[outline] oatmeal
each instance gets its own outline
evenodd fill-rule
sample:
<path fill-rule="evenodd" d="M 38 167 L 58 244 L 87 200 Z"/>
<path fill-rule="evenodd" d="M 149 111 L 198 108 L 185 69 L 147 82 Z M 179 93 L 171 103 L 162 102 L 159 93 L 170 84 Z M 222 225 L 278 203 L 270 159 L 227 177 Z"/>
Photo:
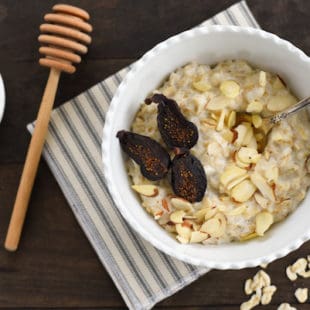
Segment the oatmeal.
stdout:
<path fill-rule="evenodd" d="M 200 161 L 207 177 L 208 184 L 202 200 L 191 203 L 175 195 L 169 180 L 169 175 L 159 181 L 150 181 L 142 175 L 138 164 L 130 158 L 127 165 L 129 174 L 141 198 L 142 205 L 164 229 L 173 234 L 182 243 L 192 243 L 215 244 L 247 240 L 264 235 L 274 223 L 282 220 L 297 207 L 304 198 L 310 183 L 310 124 L 306 111 L 294 115 L 274 126 L 268 134 L 264 126 L 263 118 L 275 114 L 298 101 L 278 76 L 252 67 L 244 61 L 223 61 L 214 67 L 192 63 L 178 69 L 170 75 L 160 88 L 154 91 L 174 100 L 178 103 L 180 110 L 187 120 L 197 125 L 199 137 L 196 144 L 190 149 L 190 153 Z M 157 118 L 157 104 L 153 102 L 147 105 L 143 103 L 132 124 L 132 132 L 152 138 L 169 151 L 171 158 L 175 155 L 168 149 L 158 129 Z M 150 196 L 150 187 L 144 185 L 152 185 Z"/>

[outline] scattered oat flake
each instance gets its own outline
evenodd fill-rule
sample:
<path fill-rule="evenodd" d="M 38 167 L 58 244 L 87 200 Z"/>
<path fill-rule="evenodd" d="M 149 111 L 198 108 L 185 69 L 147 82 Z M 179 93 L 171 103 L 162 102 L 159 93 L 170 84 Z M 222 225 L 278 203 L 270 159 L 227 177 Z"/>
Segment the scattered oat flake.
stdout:
<path fill-rule="evenodd" d="M 293 271 L 297 273 L 298 273 L 305 270 L 307 266 L 307 260 L 304 258 L 299 258 L 292 266 L 292 271 Z"/>
<path fill-rule="evenodd" d="M 261 298 L 261 304 L 264 305 L 268 305 L 271 301 L 273 296 L 277 289 L 276 286 L 272 285 L 271 285 L 263 288 L 263 294 Z"/>
<path fill-rule="evenodd" d="M 295 296 L 299 303 L 305 303 L 308 299 L 308 288 L 297 288 L 295 292 Z"/>
<path fill-rule="evenodd" d="M 249 295 L 253 293 L 253 287 L 252 289 L 253 280 L 251 279 L 247 279 L 244 286 L 244 290 L 246 295 Z"/>
<path fill-rule="evenodd" d="M 292 307 L 289 303 L 283 303 L 276 309 L 279 310 L 298 310 L 294 307 Z"/>
<path fill-rule="evenodd" d="M 310 270 L 306 271 L 303 271 L 299 272 L 299 275 L 304 278 L 310 278 Z"/>
<path fill-rule="evenodd" d="M 260 300 L 260 296 L 256 294 L 253 294 L 251 298 L 247 301 L 241 304 L 240 309 L 241 310 L 250 310 L 257 306 L 258 304 L 259 306 Z"/>
<path fill-rule="evenodd" d="M 240 307 L 241 310 L 248 310 L 253 308 L 259 304 L 266 305 L 270 303 L 274 294 L 277 289 L 275 285 L 271 285 L 271 280 L 269 275 L 263 270 L 259 270 L 252 279 L 248 279 L 245 281 L 244 288 L 245 294 L 249 295 L 255 292 L 248 301 L 244 302 Z"/>
<path fill-rule="evenodd" d="M 294 272 L 293 272 L 291 267 L 293 266 L 288 266 L 286 269 L 286 274 L 289 279 L 289 280 L 294 281 L 297 279 L 297 274 Z"/>

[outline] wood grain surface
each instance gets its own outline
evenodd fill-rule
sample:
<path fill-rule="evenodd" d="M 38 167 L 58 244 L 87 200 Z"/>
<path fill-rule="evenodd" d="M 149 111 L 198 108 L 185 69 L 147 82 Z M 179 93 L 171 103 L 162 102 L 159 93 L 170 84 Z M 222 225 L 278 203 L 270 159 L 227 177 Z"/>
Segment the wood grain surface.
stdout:
<path fill-rule="evenodd" d="M 101 264 L 77 223 L 61 191 L 45 163 L 41 161 L 24 229 L 19 251 L 15 253 L 8 253 L 2 248 L 29 139 L 25 126 L 35 118 L 49 71 L 36 64 L 39 58 L 37 37 L 43 14 L 49 11 L 56 1 L 44 0 L 0 0 L 0 71 L 4 79 L 7 95 L 7 104 L 3 121 L 0 126 L 0 309 L 36 308 L 41 309 L 78 309 L 123 309 L 125 305 L 114 284 Z M 144 0 L 79 0 L 66 2 L 80 6 L 89 11 L 94 28 L 93 43 L 87 56 L 79 67 L 76 74 L 62 76 L 56 102 L 57 106 L 132 62 L 157 43 L 174 34 L 194 26 L 234 3 L 234 0 Z M 243 281 L 254 274 L 257 269 L 247 269 L 239 271 L 212 271 L 181 291 L 156 306 L 162 309 L 207 309 L 226 310 L 239 309 L 239 304 L 246 300 L 243 290 Z M 310 17 L 310 0 L 248 0 L 248 5 L 263 28 L 289 40 L 310 55 L 309 21 Z M 310 304 L 298 305 L 293 294 L 296 287 L 301 286 L 310 287 L 310 280 L 299 280 L 293 284 L 285 277 L 285 267 L 299 257 L 310 253 L 310 242 L 285 258 L 272 263 L 267 269 L 278 288 L 271 305 L 257 308 L 269 310 L 276 309 L 278 304 L 285 301 L 295 305 L 300 310 L 310 309 Z"/>

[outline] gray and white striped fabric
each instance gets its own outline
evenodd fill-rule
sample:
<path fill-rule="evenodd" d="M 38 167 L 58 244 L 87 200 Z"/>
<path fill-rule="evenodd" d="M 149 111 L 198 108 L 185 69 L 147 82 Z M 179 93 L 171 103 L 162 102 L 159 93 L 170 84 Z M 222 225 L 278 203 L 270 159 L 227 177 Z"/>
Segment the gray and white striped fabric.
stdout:
<path fill-rule="evenodd" d="M 153 247 L 134 232 L 127 224 L 118 211 L 110 196 L 104 180 L 101 161 L 101 136 L 107 110 L 113 95 L 129 68 L 125 68 L 53 111 L 44 150 L 43 155 L 62 190 L 76 218 L 80 224 L 102 263 L 110 275 L 127 305 L 131 309 L 150 309 L 156 303 L 179 290 L 207 272 L 207 268 L 200 268 L 184 263 L 164 254 Z M 206 21 L 201 25 L 220 24 L 230 24 L 246 26 L 259 27 L 244 1 L 234 5 L 225 11 Z M 34 124 L 28 124 L 28 131 L 33 132 Z"/>

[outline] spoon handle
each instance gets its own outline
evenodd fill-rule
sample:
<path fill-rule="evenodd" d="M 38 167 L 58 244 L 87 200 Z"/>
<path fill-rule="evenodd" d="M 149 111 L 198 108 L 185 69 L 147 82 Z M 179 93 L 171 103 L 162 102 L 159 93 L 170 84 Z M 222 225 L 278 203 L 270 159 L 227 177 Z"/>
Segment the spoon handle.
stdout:
<path fill-rule="evenodd" d="M 296 104 L 281 112 L 271 117 L 270 120 L 271 123 L 275 124 L 284 119 L 291 114 L 292 114 L 302 109 L 308 105 L 310 104 L 310 97 L 308 97 L 303 99 Z"/>

